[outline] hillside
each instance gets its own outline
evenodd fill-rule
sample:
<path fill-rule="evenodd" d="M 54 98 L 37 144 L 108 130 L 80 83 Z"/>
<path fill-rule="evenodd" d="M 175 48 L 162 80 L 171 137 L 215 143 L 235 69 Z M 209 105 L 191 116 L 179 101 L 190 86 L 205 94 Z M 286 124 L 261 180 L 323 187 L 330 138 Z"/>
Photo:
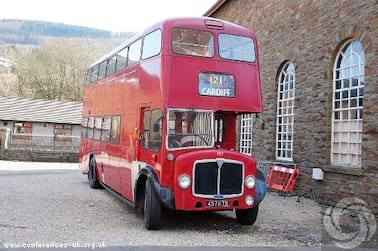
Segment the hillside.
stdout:
<path fill-rule="evenodd" d="M 20 20 L 12 19 L 0 19 L 0 44 L 39 45 L 44 38 L 80 38 L 103 39 L 119 39 L 123 40 L 133 35 L 131 32 L 117 33 L 112 33 L 111 31 L 98 29 L 79 26 L 62 24 L 63 23 L 57 23 L 38 21 Z"/>

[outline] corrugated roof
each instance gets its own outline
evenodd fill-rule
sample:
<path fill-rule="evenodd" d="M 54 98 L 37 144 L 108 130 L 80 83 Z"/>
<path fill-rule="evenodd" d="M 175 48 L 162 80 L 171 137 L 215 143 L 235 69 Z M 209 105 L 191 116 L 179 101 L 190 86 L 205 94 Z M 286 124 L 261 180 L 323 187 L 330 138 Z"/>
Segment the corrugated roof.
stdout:
<path fill-rule="evenodd" d="M 54 123 L 77 124 L 81 124 L 82 110 L 82 102 L 74 101 L 43 100 L 39 99 L 28 99 L 13 97 L 0 97 L 0 120 L 17 121 L 47 122 Z"/>

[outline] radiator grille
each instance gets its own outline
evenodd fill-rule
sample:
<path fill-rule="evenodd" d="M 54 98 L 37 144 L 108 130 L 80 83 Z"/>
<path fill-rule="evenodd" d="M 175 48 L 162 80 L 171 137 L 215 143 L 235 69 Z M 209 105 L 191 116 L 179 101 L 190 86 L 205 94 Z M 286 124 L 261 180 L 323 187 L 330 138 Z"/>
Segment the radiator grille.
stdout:
<path fill-rule="evenodd" d="M 214 160 L 213 162 L 200 162 L 195 164 L 194 179 L 194 193 L 197 195 L 213 196 L 218 195 L 238 195 L 242 193 L 243 170 L 243 166 L 241 163 L 237 163 L 224 161 L 218 162 Z"/>

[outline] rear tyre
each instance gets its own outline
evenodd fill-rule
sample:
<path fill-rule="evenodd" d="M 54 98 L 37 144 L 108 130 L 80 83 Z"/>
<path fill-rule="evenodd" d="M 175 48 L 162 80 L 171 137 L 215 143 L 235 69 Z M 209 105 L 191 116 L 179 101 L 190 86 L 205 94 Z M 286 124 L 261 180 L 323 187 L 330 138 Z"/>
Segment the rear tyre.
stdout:
<path fill-rule="evenodd" d="M 94 189 L 98 189 L 102 187 L 101 186 L 97 179 L 96 168 L 96 162 L 94 158 L 91 158 L 90 161 L 89 166 L 88 179 L 90 187 L 90 188 Z"/>
<path fill-rule="evenodd" d="M 160 225 L 161 209 L 161 205 L 159 199 L 157 195 L 153 189 L 151 184 L 149 180 L 147 178 L 145 186 L 145 193 L 144 214 L 144 222 L 146 229 L 151 230 L 155 230 L 159 229 Z"/>
<path fill-rule="evenodd" d="M 237 221 L 238 222 L 243 225 L 253 225 L 255 222 L 257 218 L 258 212 L 258 205 L 257 205 L 252 208 L 246 209 L 237 209 L 235 210 Z"/>

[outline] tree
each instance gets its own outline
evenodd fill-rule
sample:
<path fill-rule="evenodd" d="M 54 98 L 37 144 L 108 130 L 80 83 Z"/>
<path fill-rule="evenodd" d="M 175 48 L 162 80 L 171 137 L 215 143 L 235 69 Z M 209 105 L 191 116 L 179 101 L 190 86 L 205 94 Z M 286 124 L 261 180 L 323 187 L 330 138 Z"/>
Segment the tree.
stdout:
<path fill-rule="evenodd" d="M 100 42 L 99 40 L 83 39 L 48 39 L 43 45 L 26 50 L 14 49 L 12 55 L 14 63 L 15 61 L 14 72 L 16 76 L 16 80 L 13 86 L 13 91 L 17 96 L 44 99 L 71 100 L 82 100 L 83 85 L 87 69 L 89 65 L 106 52 L 113 46 L 108 42 Z"/>

